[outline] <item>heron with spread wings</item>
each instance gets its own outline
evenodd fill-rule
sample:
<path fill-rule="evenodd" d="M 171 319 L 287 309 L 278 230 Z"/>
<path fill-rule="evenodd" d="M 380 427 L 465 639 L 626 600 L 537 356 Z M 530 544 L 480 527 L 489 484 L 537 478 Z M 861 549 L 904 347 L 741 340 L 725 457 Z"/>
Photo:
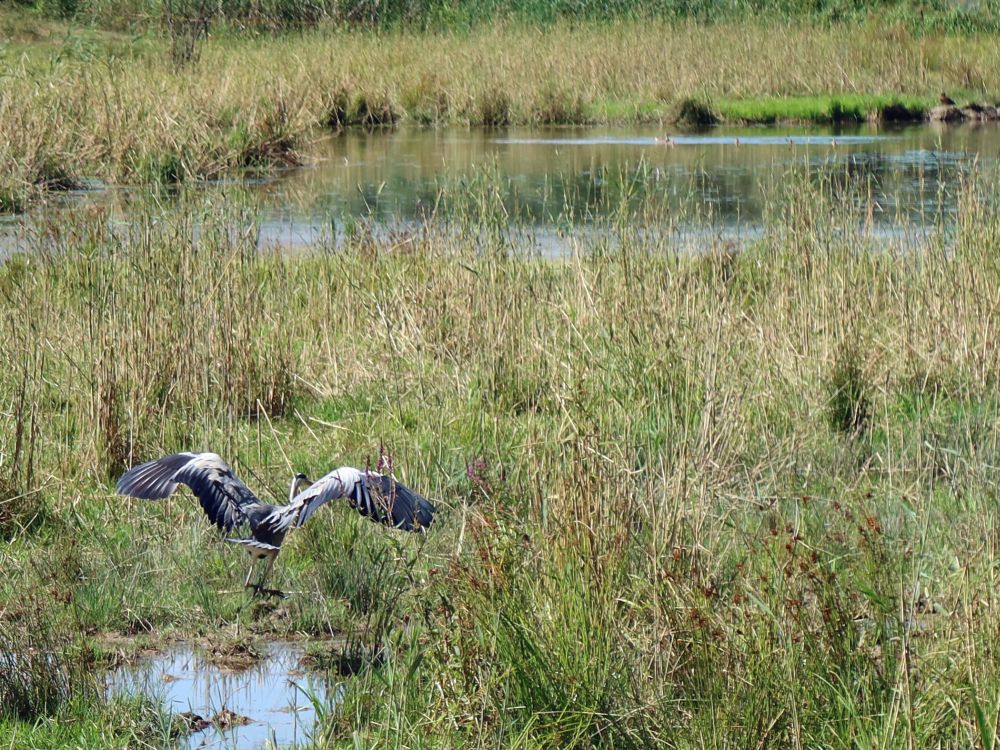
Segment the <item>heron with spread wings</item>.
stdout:
<path fill-rule="evenodd" d="M 304 474 L 296 474 L 291 482 L 288 505 L 276 506 L 262 502 L 234 473 L 221 457 L 213 453 L 184 453 L 166 456 L 134 467 L 123 475 L 116 486 L 120 495 L 152 500 L 167 498 L 182 484 L 188 486 L 199 501 L 210 521 L 227 533 L 242 527 L 249 528 L 250 536 L 241 538 L 226 538 L 228 542 L 244 545 L 252 560 L 245 584 L 249 588 L 255 563 L 266 558 L 267 565 L 254 590 L 260 592 L 288 531 L 304 524 L 318 508 L 330 501 L 343 498 L 362 515 L 386 526 L 412 532 L 424 532 L 433 522 L 435 507 L 428 500 L 389 476 L 350 467 L 338 468 L 312 483 Z"/>

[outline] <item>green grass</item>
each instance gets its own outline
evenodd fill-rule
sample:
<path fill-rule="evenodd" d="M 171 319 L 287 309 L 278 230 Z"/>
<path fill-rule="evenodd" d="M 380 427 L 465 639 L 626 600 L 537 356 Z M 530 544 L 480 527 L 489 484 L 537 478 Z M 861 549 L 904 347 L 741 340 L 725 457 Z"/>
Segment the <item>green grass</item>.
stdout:
<path fill-rule="evenodd" d="M 668 117 L 665 104 L 653 101 L 608 99 L 601 101 L 596 101 L 587 106 L 586 120 L 596 122 L 661 122 Z"/>
<path fill-rule="evenodd" d="M 0 731 L 8 747 L 38 750 L 55 750 L 68 747 L 101 747 L 125 749 L 139 747 L 169 747 L 169 731 L 158 709 L 143 700 L 116 700 L 106 704 L 96 704 L 92 701 L 80 701 L 55 716 L 32 725 L 0 720 Z"/>
<path fill-rule="evenodd" d="M 792 171 L 772 199 L 763 236 L 737 253 L 708 241 L 699 256 L 675 255 L 670 217 L 659 204 L 599 206 L 596 231 L 565 227 L 579 251 L 554 261 L 519 256 L 489 174 L 441 197 L 450 221 L 415 227 L 407 243 L 387 245 L 357 231 L 342 245 L 286 257 L 255 248 L 255 209 L 237 194 L 178 192 L 171 203 L 137 201 L 128 226 L 84 212 L 60 214 L 59 252 L 43 244 L 0 265 L 0 489 L 0 633 L 17 632 L 21 649 L 56 643 L 68 669 L 109 639 L 343 636 L 354 659 L 382 648 L 388 658 L 362 665 L 339 708 L 320 704 L 319 747 L 529 747 L 968 747 L 992 733 L 1000 680 L 993 658 L 1000 613 L 992 596 L 1000 457 L 1000 363 L 994 343 L 999 216 L 991 209 L 992 177 L 970 180 L 949 233 L 932 234 L 917 251 L 898 252 L 882 236 L 861 234 L 835 186 Z M 253 600 L 240 589 L 247 558 L 222 540 L 187 493 L 160 504 L 116 497 L 113 483 L 126 466 L 182 448 L 215 450 L 267 499 L 283 499 L 291 471 L 371 464 L 390 453 L 401 479 L 436 500 L 441 514 L 427 537 L 388 533 L 341 505 L 330 506 L 288 538 L 273 583 L 297 594 L 279 606 Z M 3 719 L 14 748 L 106 737 L 120 746 L 158 742 L 161 720 L 108 723 L 118 709 L 78 687 L 28 720 Z"/>

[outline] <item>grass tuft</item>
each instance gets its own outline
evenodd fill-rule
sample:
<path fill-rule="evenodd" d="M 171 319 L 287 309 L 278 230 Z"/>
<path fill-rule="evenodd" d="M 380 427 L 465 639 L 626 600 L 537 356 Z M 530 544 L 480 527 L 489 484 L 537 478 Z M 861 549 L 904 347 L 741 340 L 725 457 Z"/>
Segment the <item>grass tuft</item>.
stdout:
<path fill-rule="evenodd" d="M 0 214 L 16 214 L 25 211 L 25 200 L 22 192 L 14 188 L 0 188 Z"/>
<path fill-rule="evenodd" d="M 504 127 L 510 124 L 512 119 L 511 104 L 510 98 L 505 92 L 498 88 L 491 88 L 480 93 L 475 106 L 475 110 L 470 124 L 480 124 L 489 128 L 495 128 Z"/>
<path fill-rule="evenodd" d="M 79 189 L 81 185 L 79 181 L 73 176 L 68 168 L 53 157 L 45 157 L 37 166 L 32 182 L 35 187 L 45 190 L 58 192 Z"/>
<path fill-rule="evenodd" d="M 671 117 L 672 121 L 682 126 L 695 127 L 704 127 L 713 125 L 718 123 L 719 119 L 708 102 L 697 98 L 684 98 L 676 104 L 674 112 Z"/>
<path fill-rule="evenodd" d="M 872 416 L 871 387 L 866 378 L 859 361 L 860 352 L 853 347 L 846 346 L 839 349 L 829 381 L 829 414 L 831 425 L 837 430 L 851 437 L 861 436 L 869 429 Z"/>
<path fill-rule="evenodd" d="M 40 611 L 27 607 L 21 610 L 23 618 L 0 629 L 0 727 L 6 718 L 28 723 L 55 715 L 71 698 L 77 692 L 87 689 L 88 683 L 65 657 L 65 646 L 55 638 L 50 623 L 43 619 Z"/>
<path fill-rule="evenodd" d="M 146 183 L 163 186 L 172 186 L 181 183 L 185 178 L 186 171 L 183 159 L 180 154 L 167 152 L 159 154 L 146 154 L 139 158 L 134 171 Z"/>
<path fill-rule="evenodd" d="M 369 129 L 394 125 L 401 116 L 385 93 L 372 96 L 357 94 L 354 98 L 348 114 L 347 124 Z"/>

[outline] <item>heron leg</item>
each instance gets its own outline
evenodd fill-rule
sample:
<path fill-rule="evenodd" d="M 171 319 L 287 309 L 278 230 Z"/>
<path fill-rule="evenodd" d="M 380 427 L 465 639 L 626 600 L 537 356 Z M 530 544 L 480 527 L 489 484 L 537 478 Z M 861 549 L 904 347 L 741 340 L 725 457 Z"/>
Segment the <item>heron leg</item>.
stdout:
<path fill-rule="evenodd" d="M 280 591 L 265 588 L 264 585 L 272 569 L 276 554 L 267 554 L 268 561 L 256 584 L 252 587 L 256 595 L 278 596 L 284 598 L 285 595 Z M 264 557 L 265 555 L 260 556 Z"/>
<path fill-rule="evenodd" d="M 268 561 L 262 576 L 260 577 L 259 587 L 263 586 L 267 578 L 270 573 L 276 556 L 269 556 Z"/>
<path fill-rule="evenodd" d="M 246 578 L 245 583 L 245 588 L 250 587 L 250 582 L 253 572 L 255 561 L 253 556 L 251 553 L 251 565 Z"/>

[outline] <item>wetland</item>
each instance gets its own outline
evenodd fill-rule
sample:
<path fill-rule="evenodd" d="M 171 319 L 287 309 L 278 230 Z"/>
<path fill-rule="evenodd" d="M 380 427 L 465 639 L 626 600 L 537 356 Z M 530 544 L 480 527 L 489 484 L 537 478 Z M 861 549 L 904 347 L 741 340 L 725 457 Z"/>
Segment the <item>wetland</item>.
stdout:
<path fill-rule="evenodd" d="M 943 32 L 904 21 L 711 23 L 668 19 L 476 26 L 461 32 L 350 27 L 212 32 L 185 61 L 143 28 L 85 26 L 5 9 L 0 135 L 8 209 L 0 226 L 0 745 L 7 747 L 520 747 L 993 747 L 1000 694 L 995 583 L 1000 469 L 1000 215 L 996 125 L 814 124 L 679 126 L 671 113 L 694 94 L 721 110 L 777 97 L 843 96 L 981 99 L 1000 89 L 990 28 Z M 426 535 L 383 529 L 334 502 L 287 536 L 270 578 L 283 600 L 242 589 L 247 557 L 224 540 L 186 490 L 156 503 L 114 494 L 124 470 L 171 451 L 214 450 L 268 502 L 282 502 L 294 472 L 320 476 L 335 466 L 387 467 L 439 508 Z M 394 125 L 357 127 L 364 111 Z M 731 54 L 704 55 L 710 41 Z"/>

